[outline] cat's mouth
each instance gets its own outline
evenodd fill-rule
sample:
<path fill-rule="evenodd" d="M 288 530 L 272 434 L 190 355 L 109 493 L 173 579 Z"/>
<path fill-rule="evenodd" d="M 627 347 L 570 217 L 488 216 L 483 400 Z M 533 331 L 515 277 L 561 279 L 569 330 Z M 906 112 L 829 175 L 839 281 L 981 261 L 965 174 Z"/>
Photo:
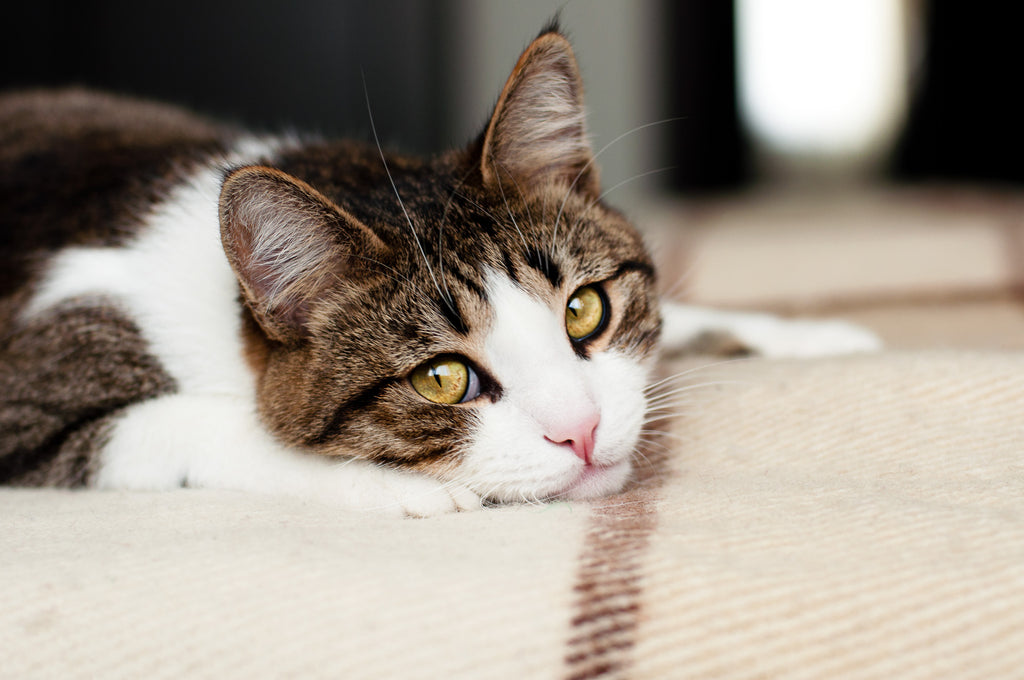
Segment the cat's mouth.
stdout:
<path fill-rule="evenodd" d="M 631 470 L 631 463 L 629 458 L 616 463 L 604 465 L 600 464 L 589 464 L 582 467 L 574 480 L 563 490 L 555 495 L 559 498 L 569 500 L 588 500 L 606 496 L 621 490 L 628 478 Z"/>

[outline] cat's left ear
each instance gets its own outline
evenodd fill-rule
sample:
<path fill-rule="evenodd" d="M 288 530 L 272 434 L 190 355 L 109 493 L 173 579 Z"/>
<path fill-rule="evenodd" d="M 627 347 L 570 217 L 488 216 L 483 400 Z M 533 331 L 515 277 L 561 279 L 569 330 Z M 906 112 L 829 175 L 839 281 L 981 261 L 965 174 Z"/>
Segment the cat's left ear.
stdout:
<path fill-rule="evenodd" d="M 271 339 L 286 343 L 304 337 L 313 308 L 329 289 L 340 281 L 353 282 L 366 268 L 366 262 L 381 261 L 387 257 L 388 248 L 371 230 L 305 182 L 273 168 L 250 165 L 229 173 L 222 184 L 219 207 L 222 244 L 231 266 L 240 282 L 245 299 L 260 326 Z"/>
<path fill-rule="evenodd" d="M 600 194 L 598 172 L 593 163 L 593 155 L 586 136 L 582 83 L 577 62 L 569 41 L 557 31 L 550 31 L 536 38 L 521 56 L 503 90 L 484 134 L 480 166 L 485 185 L 491 187 L 502 185 L 535 186 L 557 183 L 594 196 Z"/>

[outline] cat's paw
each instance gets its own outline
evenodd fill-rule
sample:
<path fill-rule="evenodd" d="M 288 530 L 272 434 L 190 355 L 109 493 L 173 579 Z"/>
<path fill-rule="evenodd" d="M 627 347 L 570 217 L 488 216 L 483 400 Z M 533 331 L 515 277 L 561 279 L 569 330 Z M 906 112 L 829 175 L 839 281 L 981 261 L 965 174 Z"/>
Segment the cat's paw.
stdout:
<path fill-rule="evenodd" d="M 745 354 L 753 354 L 775 358 L 805 358 L 875 351 L 883 348 L 880 338 L 868 329 L 841 320 L 786 319 L 767 314 L 719 310 L 685 305 L 663 300 L 661 309 L 663 321 L 662 346 L 666 352 L 687 352 L 730 356 Z"/>
<path fill-rule="evenodd" d="M 766 324 L 746 340 L 759 355 L 772 358 L 809 358 L 878 351 L 884 346 L 881 339 L 873 332 L 861 326 L 840 320 L 776 320 Z"/>
<path fill-rule="evenodd" d="M 385 469 L 379 469 L 380 473 L 371 498 L 367 499 L 366 509 L 392 515 L 423 518 L 460 511 L 468 511 L 482 508 L 481 497 L 464 486 L 452 483 L 446 483 L 419 474 Z"/>

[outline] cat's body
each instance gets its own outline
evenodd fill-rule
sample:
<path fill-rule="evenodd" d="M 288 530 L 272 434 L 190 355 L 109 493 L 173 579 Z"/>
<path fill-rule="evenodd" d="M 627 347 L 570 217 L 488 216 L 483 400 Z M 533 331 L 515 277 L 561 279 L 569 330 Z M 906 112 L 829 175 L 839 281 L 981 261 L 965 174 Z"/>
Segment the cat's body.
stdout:
<path fill-rule="evenodd" d="M 204 486 L 315 497 L 348 506 L 423 515 L 478 506 L 481 498 L 497 501 L 594 497 L 619 490 L 627 479 L 646 410 L 645 388 L 662 328 L 651 261 L 636 230 L 604 203 L 585 137 L 579 76 L 568 42 L 553 30 L 542 34 L 521 57 L 483 134 L 469 148 L 426 160 L 381 154 L 376 147 L 343 142 L 250 136 L 170 108 L 81 91 L 15 94 L 0 101 L 0 482 L 147 489 Z M 709 314 L 678 307 L 666 323 L 680 343 L 711 327 L 742 335 L 752 322 L 762 329 L 739 339 L 756 349 L 761 335 L 807 338 L 773 319 Z M 810 352 L 866 348 L 873 340 L 853 329 L 832 327 Z"/>

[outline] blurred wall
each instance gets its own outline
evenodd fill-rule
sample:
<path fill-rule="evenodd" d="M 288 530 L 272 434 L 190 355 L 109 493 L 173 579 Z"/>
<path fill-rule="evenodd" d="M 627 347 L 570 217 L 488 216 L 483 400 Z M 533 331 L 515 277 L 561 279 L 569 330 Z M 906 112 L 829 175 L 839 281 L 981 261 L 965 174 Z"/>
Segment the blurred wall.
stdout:
<path fill-rule="evenodd" d="M 664 78 L 659 22 L 662 16 L 662 3 L 655 1 L 587 0 L 566 3 L 562 0 L 457 0 L 453 14 L 458 25 L 458 50 L 448 68 L 453 77 L 456 107 L 451 113 L 451 132 L 456 141 L 480 130 L 521 50 L 560 9 L 561 24 L 572 41 L 583 75 L 591 141 L 595 151 L 602 150 L 600 161 L 604 188 L 612 190 L 609 198 L 620 204 L 634 202 L 650 188 L 664 182 L 664 177 L 642 175 L 660 167 L 659 150 L 671 123 L 657 124 L 664 117 L 658 85 Z"/>
<path fill-rule="evenodd" d="M 573 43 L 583 73 L 592 142 L 600 157 L 603 185 L 613 203 L 630 208 L 661 191 L 699 193 L 734 189 L 748 180 L 746 144 L 739 125 L 734 83 L 735 65 L 732 3 L 720 0 L 518 0 L 460 0 L 454 4 L 460 36 L 458 56 L 450 66 L 459 105 L 450 118 L 457 131 L 477 130 L 484 120 L 482 103 L 492 103 L 521 49 L 549 17 L 558 12 Z"/>
<path fill-rule="evenodd" d="M 933 0 L 921 5 L 925 39 L 917 70 L 909 120 L 894 158 L 893 173 L 896 178 L 915 180 L 948 180 L 1005 184 L 1017 187 L 1024 183 L 1024 99 L 1021 95 L 1021 29 L 1024 12 L 1019 3 L 971 3 L 952 0 Z"/>
<path fill-rule="evenodd" d="M 58 0 L 37 0 L 4 8 L 4 40 L 0 41 L 0 88 L 76 83 L 164 99 L 262 128 L 290 127 L 370 139 L 364 81 L 381 141 L 388 145 L 427 153 L 463 143 L 479 131 L 521 49 L 557 11 L 575 45 L 584 75 L 593 142 L 598 150 L 615 140 L 600 158 L 606 188 L 626 182 L 609 197 L 628 208 L 654 190 L 690 193 L 735 190 L 750 181 L 747 140 L 737 117 L 733 3 L 722 0 L 304 0 L 287 3 L 271 0 L 182 0 L 172 3 Z M 946 0 L 902 0 L 920 8 L 925 18 L 925 47 L 917 64 L 909 124 L 897 147 L 892 178 L 1024 182 L 1023 105 L 1017 94 L 1018 11 L 1014 3 L 980 5 Z"/>
<path fill-rule="evenodd" d="M 370 138 L 364 79 L 378 133 L 385 144 L 423 153 L 463 144 L 479 132 L 521 50 L 562 7 L 563 25 L 575 42 L 584 75 L 594 143 L 598 148 L 631 129 L 660 119 L 654 87 L 661 80 L 658 29 L 662 1 L 577 0 L 524 0 L 518 3 L 495 0 L 383 0 L 275 2 L 271 0 L 225 1 L 180 0 L 174 3 L 123 3 L 112 0 L 40 0 L 6 8 L 7 35 L 0 45 L 5 67 L 0 73 L 0 88 L 78 84 L 177 102 L 208 113 L 264 128 L 287 127 Z M 607 187 L 652 170 L 665 126 L 654 126 L 625 136 L 601 155 Z M 646 186 L 642 177 L 615 192 L 623 196 Z"/>
<path fill-rule="evenodd" d="M 0 85 L 5 88 L 44 85 L 80 84 L 177 102 L 216 115 L 267 128 L 293 127 L 336 134 L 364 134 L 369 128 L 363 85 L 364 75 L 378 129 L 384 139 L 419 151 L 432 149 L 443 122 L 446 79 L 441 72 L 442 54 L 447 43 L 447 2 L 303 0 L 289 3 L 264 0 L 180 0 L 170 3 L 143 2 L 127 3 L 114 0 L 37 0 L 5 6 Z"/>

